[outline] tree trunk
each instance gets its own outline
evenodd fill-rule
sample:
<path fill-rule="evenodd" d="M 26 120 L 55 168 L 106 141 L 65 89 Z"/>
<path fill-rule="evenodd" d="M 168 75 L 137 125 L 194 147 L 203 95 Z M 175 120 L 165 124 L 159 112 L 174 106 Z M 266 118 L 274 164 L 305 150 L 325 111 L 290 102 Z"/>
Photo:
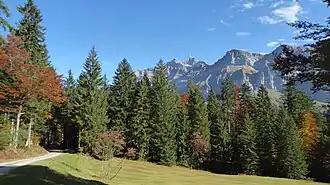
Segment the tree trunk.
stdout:
<path fill-rule="evenodd" d="M 28 138 L 27 138 L 25 146 L 30 148 L 31 144 L 32 144 L 31 139 L 32 132 L 33 118 L 30 118 L 29 126 L 28 131 Z"/>
<path fill-rule="evenodd" d="M 17 118 L 16 129 L 14 143 L 14 148 L 17 148 L 18 144 L 18 136 L 20 123 L 20 119 L 22 112 L 22 107 L 20 104 L 19 109 L 19 111 L 17 115 Z"/>
<path fill-rule="evenodd" d="M 11 119 L 11 132 L 10 143 L 10 147 L 13 146 L 14 139 L 15 135 L 14 123 L 14 119 Z"/>

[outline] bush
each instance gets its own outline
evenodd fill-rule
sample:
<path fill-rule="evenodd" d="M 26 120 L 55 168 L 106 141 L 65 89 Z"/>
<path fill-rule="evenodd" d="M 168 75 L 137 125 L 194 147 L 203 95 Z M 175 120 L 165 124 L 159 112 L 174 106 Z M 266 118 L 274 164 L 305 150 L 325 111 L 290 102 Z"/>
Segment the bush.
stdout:
<path fill-rule="evenodd" d="M 117 131 L 106 131 L 106 132 L 99 134 L 93 150 L 93 154 L 92 155 L 97 158 L 103 160 L 109 160 L 116 154 L 120 153 L 124 148 L 125 144 L 125 140 L 123 132 Z"/>
<path fill-rule="evenodd" d="M 134 148 L 127 148 L 127 150 L 125 156 L 130 159 L 135 159 L 137 155 L 137 150 Z"/>
<path fill-rule="evenodd" d="M 190 142 L 191 152 L 191 157 L 190 162 L 192 166 L 192 167 L 197 168 L 207 160 L 209 156 L 210 146 L 208 141 L 202 138 L 200 134 L 198 133 L 193 133 L 191 136 Z"/>

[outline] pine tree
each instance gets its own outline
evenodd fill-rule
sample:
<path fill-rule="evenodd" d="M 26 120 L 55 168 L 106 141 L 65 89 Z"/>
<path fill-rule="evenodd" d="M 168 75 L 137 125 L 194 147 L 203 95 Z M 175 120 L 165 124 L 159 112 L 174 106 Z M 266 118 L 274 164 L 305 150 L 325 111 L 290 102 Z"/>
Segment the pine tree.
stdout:
<path fill-rule="evenodd" d="M 150 101 L 149 92 L 150 88 L 149 84 L 149 80 L 147 76 L 144 76 L 142 80 L 138 84 L 132 104 L 132 111 L 128 119 L 130 124 L 127 124 L 126 138 L 126 142 L 127 148 L 133 148 L 137 150 L 136 157 L 138 159 L 146 159 L 148 152 L 148 130 L 150 114 Z"/>
<path fill-rule="evenodd" d="M 277 131 L 277 136 L 276 140 L 278 153 L 277 157 L 279 162 L 279 171 L 281 175 L 287 178 L 296 179 L 304 179 L 307 173 L 307 165 L 305 159 L 304 153 L 302 149 L 302 143 L 300 137 L 299 139 L 298 130 L 292 117 L 291 118 L 285 110 L 281 110 L 279 114 L 277 124 L 276 123 Z"/>
<path fill-rule="evenodd" d="M 109 112 L 110 120 L 110 128 L 116 130 L 120 130 L 125 131 L 128 121 L 129 114 L 132 109 L 132 102 L 134 95 L 136 91 L 136 82 L 137 80 L 135 74 L 132 69 L 130 65 L 126 59 L 123 59 L 118 66 L 117 70 L 116 70 L 114 79 L 110 89 L 111 89 L 111 94 L 109 102 L 110 106 Z"/>
<path fill-rule="evenodd" d="M 83 144 L 83 151 L 89 153 L 93 155 L 97 155 L 93 149 L 97 143 L 98 136 L 101 132 L 105 131 L 108 120 L 107 112 L 108 108 L 107 98 L 107 94 L 104 88 L 103 78 L 101 74 L 101 65 L 98 59 L 97 54 L 94 47 L 93 47 L 89 54 L 89 55 L 85 62 L 83 71 L 79 77 L 77 93 L 77 97 L 75 101 L 75 107 L 77 111 L 76 120 L 79 125 L 81 143 Z"/>
<path fill-rule="evenodd" d="M 42 21 L 42 14 L 38 8 L 35 4 L 33 0 L 29 0 L 22 6 L 18 6 L 18 11 L 24 16 L 19 22 L 18 27 L 14 34 L 22 39 L 24 48 L 30 53 L 30 63 L 37 64 L 44 66 L 49 66 L 49 60 L 48 52 L 45 41 L 45 28 L 41 25 Z"/>
<path fill-rule="evenodd" d="M 260 170 L 263 175 L 271 175 L 275 173 L 274 164 L 274 142 L 275 134 L 273 121 L 272 116 L 273 118 L 273 110 L 271 102 L 267 91 L 265 87 L 261 86 L 258 91 L 257 96 L 255 101 L 256 107 L 254 114 L 253 121 L 256 123 L 258 132 L 258 141 L 257 145 L 259 158 L 263 160 L 260 161 Z"/>
<path fill-rule="evenodd" d="M 245 173 L 252 175 L 257 174 L 259 170 L 259 157 L 257 153 L 257 133 L 256 126 L 252 119 L 250 117 L 248 113 L 247 113 L 244 120 L 244 124 L 242 128 L 242 132 L 239 136 L 238 139 L 239 147 L 240 165 L 241 165 L 244 172 Z"/>
<path fill-rule="evenodd" d="M 155 73 L 153 77 L 152 84 L 153 84 L 152 89 L 151 117 L 150 132 L 150 159 L 155 162 L 168 165 L 175 164 L 176 160 L 176 152 L 175 133 L 176 129 L 175 127 L 176 123 L 175 122 L 176 118 L 175 107 L 172 105 L 175 105 L 175 99 L 173 90 L 171 85 L 167 77 L 166 68 L 162 60 L 157 64 L 155 69 Z"/>
<path fill-rule="evenodd" d="M 189 150 L 188 145 L 189 128 L 188 115 L 187 104 L 184 99 L 185 98 L 179 97 L 177 97 L 176 99 L 177 105 L 176 109 L 177 108 L 176 112 L 177 116 L 176 125 L 176 134 L 177 154 L 177 164 L 184 166 L 188 165 L 188 160 L 189 156 L 188 154 Z"/>
<path fill-rule="evenodd" d="M 205 102 L 202 94 L 200 88 L 191 81 L 190 81 L 188 85 L 189 90 L 188 92 L 189 96 L 188 107 L 188 111 L 190 126 L 190 134 L 195 133 L 199 133 L 202 137 L 203 139 L 208 140 L 210 139 L 210 127 L 209 123 L 208 118 L 207 106 Z"/>

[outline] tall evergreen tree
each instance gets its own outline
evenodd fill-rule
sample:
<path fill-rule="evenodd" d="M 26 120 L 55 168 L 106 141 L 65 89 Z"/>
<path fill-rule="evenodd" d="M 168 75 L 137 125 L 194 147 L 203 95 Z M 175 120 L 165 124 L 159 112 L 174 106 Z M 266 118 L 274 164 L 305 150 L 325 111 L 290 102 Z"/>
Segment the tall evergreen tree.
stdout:
<path fill-rule="evenodd" d="M 237 137 L 236 136 L 235 114 L 235 96 L 234 85 L 231 79 L 230 78 L 226 78 L 224 82 L 222 84 L 222 88 L 219 97 L 220 106 L 221 110 L 221 121 L 219 125 L 222 127 L 214 128 L 210 128 L 213 129 L 220 129 L 220 134 L 221 135 L 217 136 L 221 138 L 221 149 L 222 157 L 221 161 L 224 163 L 230 164 L 234 162 L 234 154 L 233 147 L 235 143 L 233 143 L 233 138 Z"/>
<path fill-rule="evenodd" d="M 241 88 L 239 94 L 239 107 L 238 116 L 237 114 L 238 120 L 237 119 L 238 128 L 240 125 L 244 125 L 246 114 L 251 114 L 253 109 L 254 109 L 252 96 L 251 89 L 246 83 L 244 83 Z"/>
<path fill-rule="evenodd" d="M 15 32 L 15 35 L 18 36 L 22 39 L 24 48 L 30 53 L 30 59 L 29 63 L 38 64 L 42 66 L 49 66 L 49 59 L 48 52 L 45 41 L 45 28 L 41 25 L 42 21 L 42 16 L 41 12 L 36 5 L 33 0 L 29 0 L 22 6 L 18 6 L 18 11 L 24 16 L 19 22 L 18 27 Z"/>
<path fill-rule="evenodd" d="M 315 116 L 319 130 L 319 137 L 317 145 L 314 151 L 312 164 L 311 167 L 311 173 L 312 177 L 317 179 L 319 181 L 326 182 L 330 182 L 330 113 L 330 108 L 327 114 L 323 115 L 320 113 L 316 113 Z"/>
<path fill-rule="evenodd" d="M 227 129 L 225 128 L 224 127 L 223 120 L 222 122 L 220 113 L 221 115 L 220 105 L 213 90 L 213 88 L 209 93 L 208 98 L 208 102 L 207 106 L 208 110 L 208 118 L 210 122 L 210 136 L 211 156 L 212 160 L 217 161 L 221 161 L 223 157 L 225 151 L 223 145 L 224 147 L 226 141 L 224 135 L 228 137 Z"/>
<path fill-rule="evenodd" d="M 149 92 L 150 88 L 149 84 L 149 80 L 147 76 L 144 76 L 142 80 L 138 84 L 132 104 L 132 111 L 128 119 L 130 124 L 127 124 L 126 139 L 126 144 L 128 148 L 131 147 L 137 150 L 137 159 L 146 159 L 148 152 L 148 130 L 150 114 L 150 101 Z"/>
<path fill-rule="evenodd" d="M 284 86 L 286 87 L 284 92 L 283 101 L 283 105 L 287 110 L 289 114 L 293 117 L 297 124 L 299 122 L 299 118 L 303 112 L 307 111 L 312 109 L 313 105 L 313 101 L 308 98 L 303 92 L 297 90 L 296 87 L 294 80 L 290 79 L 288 83 Z"/>
<path fill-rule="evenodd" d="M 167 77 L 166 67 L 161 59 L 155 69 L 155 73 L 153 77 L 152 84 L 153 84 L 152 89 L 151 117 L 150 132 L 150 159 L 155 162 L 168 165 L 175 164 L 176 160 L 175 126 L 176 115 L 174 106 L 175 102 L 174 92 L 170 83 Z"/>
<path fill-rule="evenodd" d="M 132 102 L 134 95 L 136 91 L 136 82 L 137 80 L 135 74 L 132 69 L 128 61 L 124 58 L 119 64 L 114 76 L 113 85 L 111 85 L 111 94 L 109 102 L 110 106 L 109 112 L 110 120 L 110 128 L 116 130 L 120 130 L 125 131 L 128 121 L 129 114 L 132 109 Z"/>
<path fill-rule="evenodd" d="M 256 107 L 253 120 L 257 125 L 258 135 L 258 141 L 257 145 L 259 158 L 262 159 L 260 162 L 261 173 L 264 175 L 271 175 L 275 173 L 274 164 L 274 140 L 275 136 L 273 118 L 272 120 L 273 114 L 273 110 L 271 102 L 269 97 L 268 92 L 264 86 L 261 86 L 258 91 L 255 104 Z"/>
<path fill-rule="evenodd" d="M 177 108 L 176 115 L 177 113 L 176 128 L 176 135 L 177 155 L 177 164 L 185 166 L 188 164 L 189 153 L 189 145 L 188 141 L 189 133 L 189 128 L 188 113 L 187 104 L 185 104 L 185 100 L 182 99 L 182 97 L 177 97 Z"/>
<path fill-rule="evenodd" d="M 281 110 L 279 114 L 277 124 L 276 123 L 277 131 L 277 135 L 276 140 L 278 153 L 277 157 L 279 162 L 279 171 L 282 176 L 293 179 L 304 179 L 307 173 L 307 165 L 305 159 L 304 153 L 302 149 L 302 143 L 300 137 L 299 139 L 298 130 L 293 119 L 289 116 L 285 110 Z"/>
<path fill-rule="evenodd" d="M 223 114 L 223 117 L 222 117 L 226 123 L 226 126 L 229 134 L 230 133 L 231 134 L 235 129 L 235 98 L 234 85 L 231 79 L 230 78 L 226 78 L 222 84 L 222 90 L 221 90 L 219 99 L 221 107 L 221 110 Z"/>
<path fill-rule="evenodd" d="M 63 115 L 63 119 L 62 119 L 64 126 L 64 139 L 63 137 L 64 143 L 64 147 L 67 148 L 73 149 L 77 149 L 78 146 L 77 135 L 78 134 L 76 129 L 72 129 L 77 125 L 75 121 L 75 117 L 77 114 L 77 110 L 75 106 L 75 101 L 77 90 L 77 84 L 75 80 L 74 79 L 71 69 L 68 71 L 68 75 L 64 82 L 65 89 L 63 94 L 67 97 L 66 100 L 61 108 L 61 111 Z"/>
<path fill-rule="evenodd" d="M 94 47 L 93 47 L 89 54 L 89 55 L 85 62 L 83 71 L 79 76 L 77 96 L 75 103 L 75 106 L 78 111 L 77 112 L 76 119 L 79 125 L 81 143 L 84 150 L 83 151 L 91 154 L 96 155 L 93 150 L 98 141 L 97 142 L 98 134 L 106 130 L 106 125 L 108 122 L 107 110 L 108 110 L 107 94 L 104 88 L 103 78 L 101 74 L 101 65 L 98 59 L 97 54 Z"/>
<path fill-rule="evenodd" d="M 239 150 L 240 164 L 244 172 L 244 173 L 251 174 L 257 174 L 259 170 L 259 157 L 257 153 L 257 133 L 256 126 L 252 119 L 250 117 L 248 113 L 247 112 L 244 120 L 244 124 L 242 128 L 242 131 L 238 138 L 239 147 L 238 150 Z"/>
<path fill-rule="evenodd" d="M 208 118 L 207 106 L 204 100 L 204 98 L 201 92 L 200 88 L 191 81 L 190 81 L 188 85 L 189 90 L 188 92 L 189 96 L 188 107 L 188 111 L 190 126 L 190 134 L 197 132 L 198 133 L 204 138 L 202 139 L 209 140 L 210 138 L 210 127 L 209 123 Z"/>
<path fill-rule="evenodd" d="M 8 22 L 6 19 L 7 18 L 10 16 L 9 8 L 6 5 L 3 0 L 0 0 L 0 25 L 3 29 L 4 31 L 11 30 L 12 28 L 12 27 Z M 0 44 L 4 43 L 5 41 L 5 40 L 1 34 L 0 36 Z"/>

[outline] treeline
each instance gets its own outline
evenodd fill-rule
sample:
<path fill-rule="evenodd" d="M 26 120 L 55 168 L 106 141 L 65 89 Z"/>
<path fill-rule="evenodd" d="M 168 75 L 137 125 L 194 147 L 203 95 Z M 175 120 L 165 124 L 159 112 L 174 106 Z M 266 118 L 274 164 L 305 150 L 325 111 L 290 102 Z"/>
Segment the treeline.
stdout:
<path fill-rule="evenodd" d="M 108 85 L 106 78 L 101 75 L 101 66 L 94 48 L 90 52 L 84 65 L 84 69 L 76 81 L 70 71 L 65 83 L 65 94 L 68 98 L 61 110 L 64 123 L 72 123 L 78 127 L 79 133 L 79 146 L 83 152 L 100 159 L 106 154 L 111 153 L 118 156 L 127 156 L 133 159 L 149 161 L 165 165 L 178 165 L 224 173 L 237 174 L 243 173 L 247 174 L 282 177 L 297 179 L 304 179 L 308 177 L 315 177 L 325 179 L 329 176 L 329 130 L 329 122 L 323 114 L 315 110 L 313 101 L 302 92 L 298 91 L 293 80 L 286 84 L 280 107 L 272 104 L 266 89 L 261 86 L 256 93 L 252 92 L 249 86 L 245 84 L 240 88 L 234 84 L 228 77 L 223 83 L 221 92 L 218 96 L 211 89 L 206 102 L 198 85 L 190 81 L 188 87 L 188 93 L 179 95 L 175 86 L 171 84 L 167 76 L 167 70 L 165 65 L 161 60 L 154 69 L 154 74 L 150 80 L 146 73 L 142 79 L 138 80 L 126 59 L 122 60 L 118 66 L 112 84 Z M 105 147 L 104 142 L 112 142 L 114 147 L 119 139 L 123 141 L 121 147 L 113 148 Z M 109 140 L 104 141 L 105 135 L 113 137 L 105 137 Z"/>
<path fill-rule="evenodd" d="M 310 177 L 329 182 L 330 174 L 330 116 L 319 112 L 313 108 L 313 102 L 304 93 L 297 90 L 295 86 L 295 79 L 289 79 L 279 106 L 272 104 L 266 88 L 260 87 L 255 94 L 246 83 L 241 87 L 236 86 L 229 78 L 223 82 L 220 94 L 216 94 L 211 90 L 206 101 L 199 87 L 192 80 L 188 84 L 188 93 L 180 95 L 175 86 L 168 81 L 166 65 L 160 60 L 151 79 L 145 73 L 142 79 L 137 79 L 128 61 L 124 58 L 119 64 L 112 83 L 108 83 L 107 77 L 102 75 L 101 65 L 95 48 L 92 48 L 83 66 L 83 70 L 76 80 L 71 71 L 63 81 L 50 64 L 44 34 L 45 29 L 40 25 L 42 18 L 40 11 L 32 0 L 28 0 L 26 4 L 17 8 L 23 17 L 16 28 L 8 25 L 1 16 L 0 23 L 11 32 L 7 39 L 2 38 L 0 53 L 0 109 L 1 115 L 0 148 L 29 146 L 33 143 L 39 143 L 46 147 L 60 147 L 66 149 L 74 149 L 99 159 L 106 160 L 113 156 L 126 157 L 137 160 L 143 160 L 165 165 L 178 165 L 221 173 L 240 174 L 248 174 L 303 179 Z M 5 13 L 10 13 L 1 0 L 0 7 Z"/>
<path fill-rule="evenodd" d="M 63 94 L 62 76 L 58 75 L 50 63 L 47 48 L 45 42 L 45 28 L 41 26 L 42 18 L 40 11 L 35 5 L 33 1 L 29 0 L 23 5 L 16 8 L 22 14 L 22 18 L 15 27 L 6 22 L 6 17 L 10 17 L 10 12 L 2 0 L 0 2 L 0 24 L 4 31 L 8 33 L 7 37 L 0 35 L 0 114 L 0 150 L 10 147 L 14 148 L 23 147 L 29 147 L 33 144 L 39 144 L 39 137 L 43 138 L 41 143 L 45 145 L 50 129 L 50 121 L 52 117 L 52 107 L 63 102 L 65 98 Z"/>

